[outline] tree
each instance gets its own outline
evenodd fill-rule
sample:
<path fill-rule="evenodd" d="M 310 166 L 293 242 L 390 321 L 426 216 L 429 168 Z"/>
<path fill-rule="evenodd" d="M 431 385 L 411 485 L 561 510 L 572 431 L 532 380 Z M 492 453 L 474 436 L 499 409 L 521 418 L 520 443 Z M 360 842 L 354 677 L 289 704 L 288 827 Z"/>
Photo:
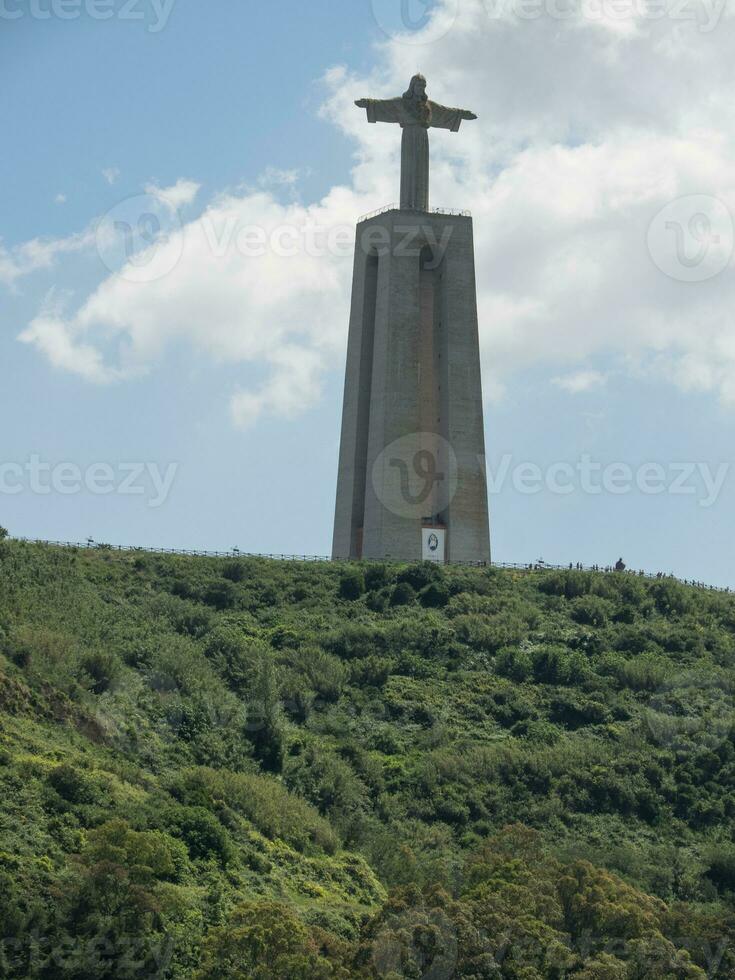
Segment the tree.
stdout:
<path fill-rule="evenodd" d="M 53 971 L 39 975 L 80 980 L 91 977 L 130 980 L 142 976 L 158 976 L 172 953 L 167 938 L 189 911 L 184 903 L 174 899 L 170 883 L 178 879 L 187 860 L 184 846 L 160 831 L 133 831 L 124 820 L 113 820 L 90 832 L 85 846 L 67 883 L 68 907 L 64 926 L 67 936 L 52 953 L 47 968 Z"/>
<path fill-rule="evenodd" d="M 336 975 L 330 964 L 320 955 L 316 944 L 306 927 L 288 906 L 275 902 L 244 902 L 234 912 L 226 925 L 210 930 L 204 945 L 201 968 L 196 975 L 196 980 L 220 980 L 226 976 L 230 980 L 326 980 Z"/>
<path fill-rule="evenodd" d="M 279 772 L 282 768 L 284 748 L 284 718 L 275 666 L 272 656 L 268 651 L 263 650 L 259 653 L 252 695 L 248 705 L 248 729 L 256 758 L 260 761 L 264 769 L 273 772 Z"/>

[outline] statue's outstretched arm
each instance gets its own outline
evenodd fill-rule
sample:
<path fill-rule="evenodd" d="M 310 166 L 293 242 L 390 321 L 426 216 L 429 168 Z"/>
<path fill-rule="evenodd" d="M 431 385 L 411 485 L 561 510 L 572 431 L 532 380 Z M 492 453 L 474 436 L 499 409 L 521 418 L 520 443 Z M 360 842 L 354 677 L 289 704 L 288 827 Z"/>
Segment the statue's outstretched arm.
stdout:
<path fill-rule="evenodd" d="M 477 119 L 477 115 L 468 110 L 446 107 L 431 101 L 432 118 L 431 123 L 432 127 L 448 129 L 455 132 L 459 130 L 462 120 L 473 120 Z"/>
<path fill-rule="evenodd" d="M 372 123 L 380 122 L 393 123 L 400 123 L 402 120 L 402 100 L 399 96 L 398 98 L 384 100 L 368 99 L 360 99 L 355 102 L 356 106 L 366 109 L 368 121 Z"/>

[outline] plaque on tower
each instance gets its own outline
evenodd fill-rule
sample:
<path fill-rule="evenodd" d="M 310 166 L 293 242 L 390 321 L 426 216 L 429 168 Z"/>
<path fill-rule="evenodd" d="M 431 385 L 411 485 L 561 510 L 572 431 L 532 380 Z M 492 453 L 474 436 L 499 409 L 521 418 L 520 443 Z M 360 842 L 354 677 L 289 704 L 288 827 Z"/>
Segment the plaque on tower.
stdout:
<path fill-rule="evenodd" d="M 398 123 L 402 129 L 401 204 L 360 221 L 357 226 L 333 546 L 333 557 L 489 562 L 490 551 L 472 218 L 468 215 L 429 210 L 429 128 L 459 129 L 462 121 L 477 118 L 467 110 L 448 108 L 427 99 L 425 78 L 417 74 L 402 97 L 384 100 L 360 99 L 356 104 L 367 111 L 368 122 Z"/>
<path fill-rule="evenodd" d="M 429 561 L 444 562 L 446 559 L 446 529 L 438 527 L 424 527 L 422 531 L 422 558 Z"/>

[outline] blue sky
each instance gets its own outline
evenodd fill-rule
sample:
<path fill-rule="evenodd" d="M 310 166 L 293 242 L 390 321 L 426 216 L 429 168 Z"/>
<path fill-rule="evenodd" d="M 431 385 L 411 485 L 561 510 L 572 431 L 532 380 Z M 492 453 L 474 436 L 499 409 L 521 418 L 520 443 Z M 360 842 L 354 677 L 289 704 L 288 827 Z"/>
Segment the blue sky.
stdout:
<path fill-rule="evenodd" d="M 2 363 L 0 462 L 8 479 L 0 498 L 0 522 L 15 535 L 160 546 L 326 554 L 330 549 L 349 296 L 349 248 L 314 257 L 269 255 L 261 265 L 232 248 L 224 259 L 202 245 L 202 214 L 268 229 L 314 220 L 328 229 L 350 228 L 359 215 L 396 199 L 398 138 L 391 127 L 367 127 L 352 98 L 399 94 L 417 68 L 428 75 L 430 96 L 478 111 L 476 130 L 434 137 L 434 204 L 473 209 L 475 224 L 490 477 L 509 474 L 489 498 L 496 560 L 613 562 L 622 554 L 631 565 L 733 586 L 735 472 L 726 471 L 712 503 L 702 471 L 714 475 L 732 461 L 735 367 L 732 322 L 733 109 L 727 65 L 733 39 L 728 18 L 705 33 L 693 22 L 568 23 L 542 9 L 537 20 L 520 19 L 512 6 L 491 18 L 478 0 L 430 5 L 425 27 L 402 34 L 398 2 L 272 3 L 176 1 L 160 31 L 155 7 L 139 0 L 143 20 L 114 18 L 37 19 L 27 2 L 6 0 L 1 10 L 21 11 L 21 17 L 0 19 L 0 62 L 8 142 L 1 158 L 0 355 Z M 172 239 L 184 233 L 176 269 L 151 281 L 118 283 L 109 263 L 124 253 L 100 249 L 100 217 L 134 213 L 144 195 Z M 617 463 L 630 467 L 630 492 L 586 492 L 577 474 L 585 457 L 602 468 Z M 121 466 L 166 468 L 177 469 L 161 506 L 146 471 L 134 480 L 144 493 L 120 493 Z M 74 467 L 84 483 L 95 464 L 113 469 L 112 492 L 74 491 Z M 644 494 L 636 483 L 645 464 L 663 467 L 665 490 Z M 33 457 L 57 473 L 49 492 L 38 492 L 26 466 Z M 538 466 L 538 492 L 523 492 L 517 465 Z M 573 492 L 549 490 L 549 467 L 557 473 Z M 681 226 L 686 260 L 678 265 L 674 225 Z M 700 86 L 708 106 L 692 115 Z M 66 493 L 60 465 L 69 467 Z"/>

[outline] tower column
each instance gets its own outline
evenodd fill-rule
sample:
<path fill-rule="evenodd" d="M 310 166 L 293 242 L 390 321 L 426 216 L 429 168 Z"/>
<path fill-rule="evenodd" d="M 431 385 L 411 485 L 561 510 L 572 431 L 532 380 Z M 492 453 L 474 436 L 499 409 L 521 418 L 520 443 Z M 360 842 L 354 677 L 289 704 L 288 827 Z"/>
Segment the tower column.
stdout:
<path fill-rule="evenodd" d="M 483 417 L 471 218 L 395 210 L 358 224 L 347 360 L 333 551 L 334 556 L 419 560 L 422 556 L 423 529 L 430 526 L 440 532 L 447 549 L 442 555 L 450 560 L 487 562 L 490 558 Z"/>

